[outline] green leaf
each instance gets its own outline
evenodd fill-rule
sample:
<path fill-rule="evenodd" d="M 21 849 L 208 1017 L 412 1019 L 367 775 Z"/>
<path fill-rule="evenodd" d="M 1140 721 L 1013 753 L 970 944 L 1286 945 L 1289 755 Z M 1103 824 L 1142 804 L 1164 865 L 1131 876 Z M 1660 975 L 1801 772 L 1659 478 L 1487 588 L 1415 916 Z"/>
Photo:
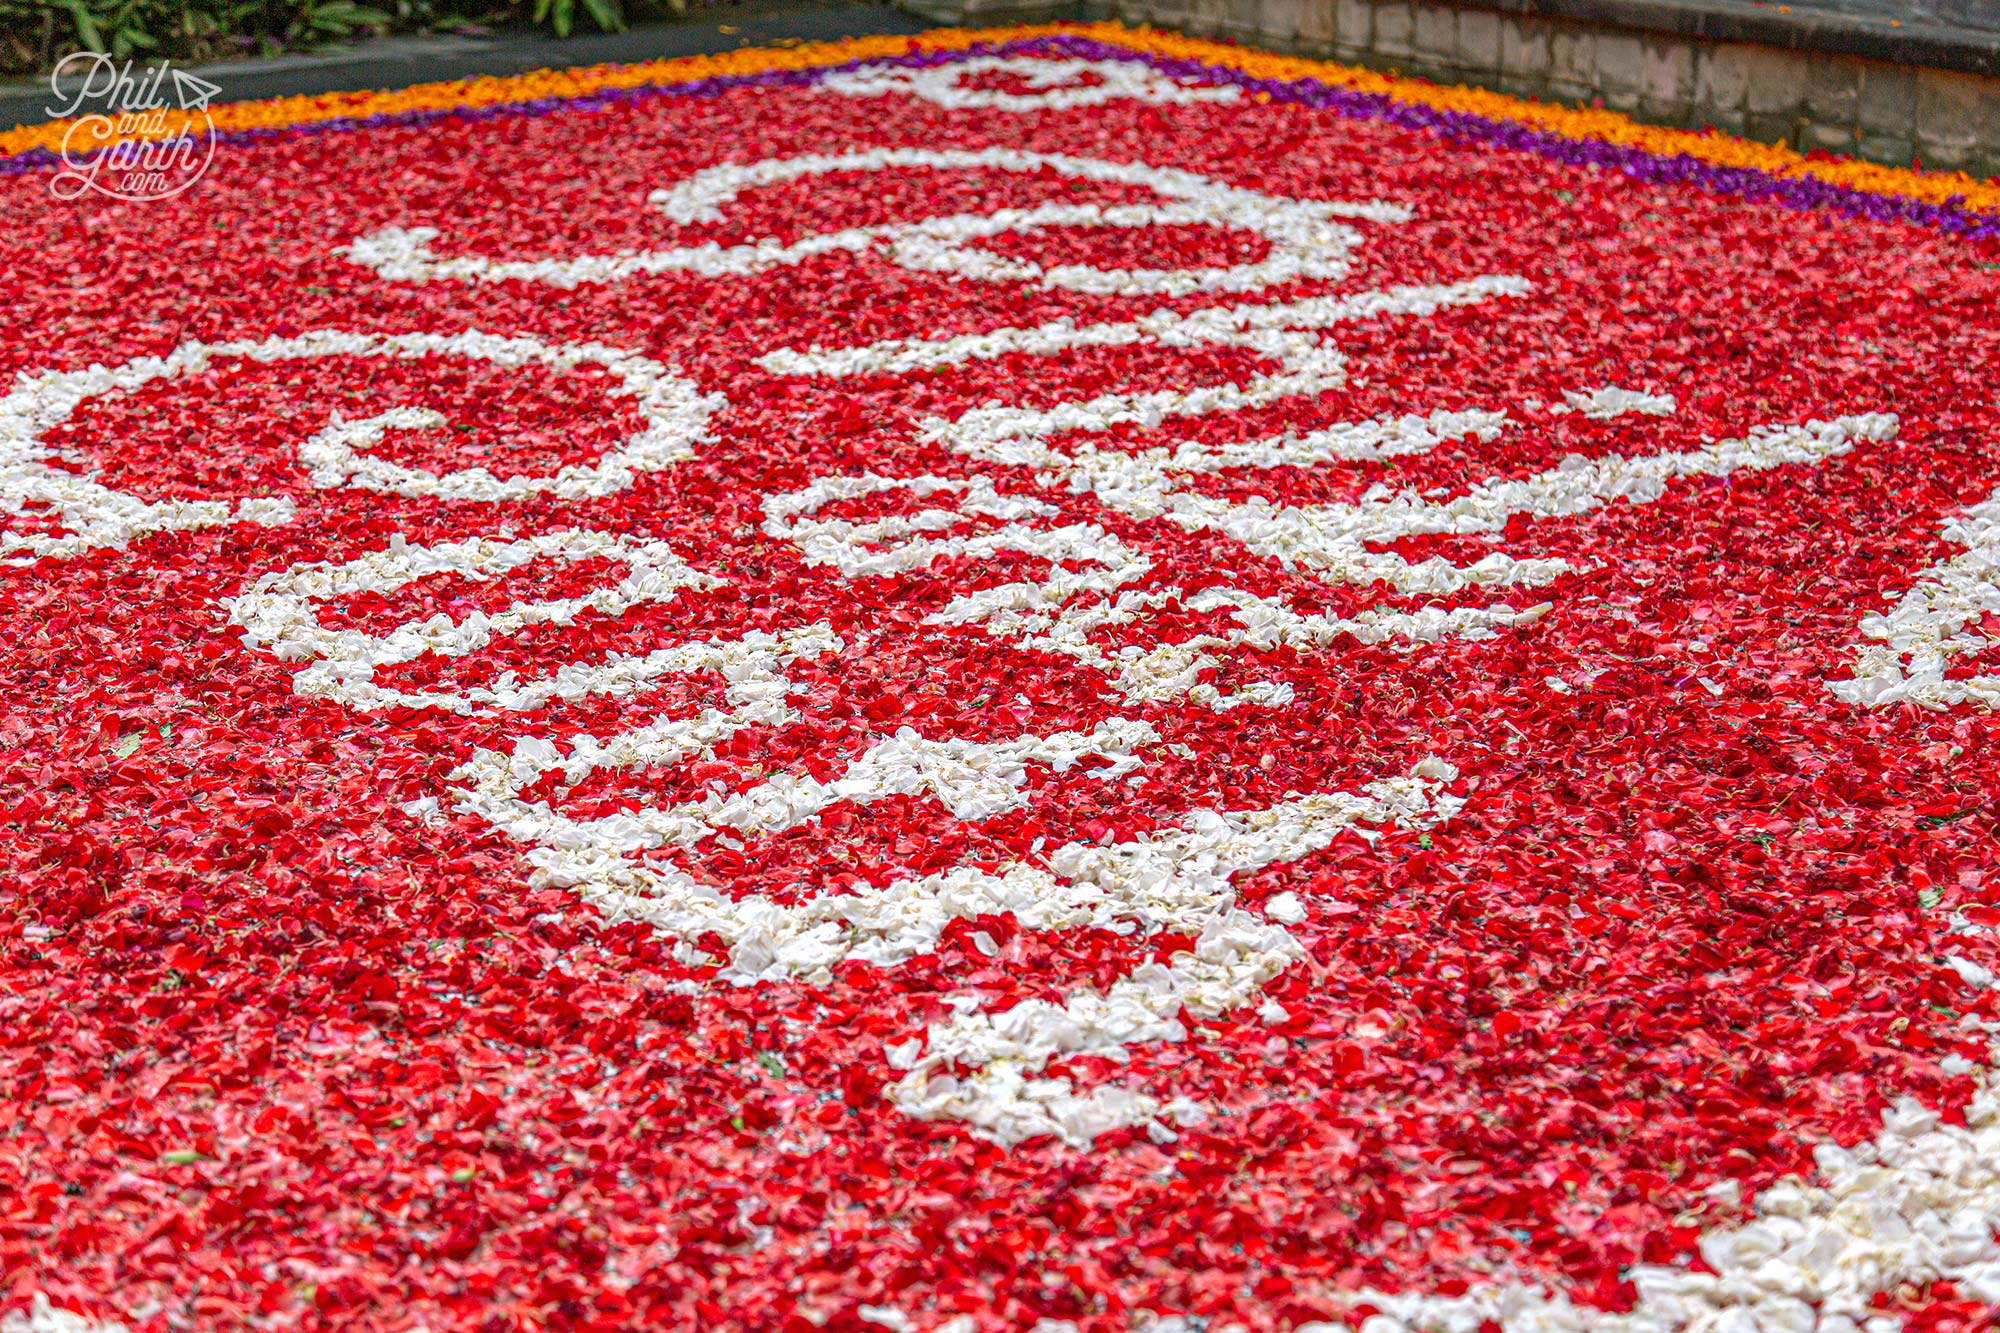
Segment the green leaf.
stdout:
<path fill-rule="evenodd" d="M 72 16 L 79 39 L 84 46 L 94 51 L 105 52 L 105 44 L 94 18 L 82 0 L 58 0 L 59 7 L 68 11 Z"/>
<path fill-rule="evenodd" d="M 122 760 L 130 757 L 140 749 L 144 740 L 143 734 L 135 732 L 120 738 L 111 748 L 115 756 Z"/>
<path fill-rule="evenodd" d="M 607 32 L 623 30 L 625 26 L 618 0 L 583 0 L 584 7 L 597 24 L 600 29 Z"/>
<path fill-rule="evenodd" d="M 204 1154 L 194 1150 L 176 1150 L 162 1154 L 160 1160 L 164 1165 L 190 1165 L 203 1160 Z"/>

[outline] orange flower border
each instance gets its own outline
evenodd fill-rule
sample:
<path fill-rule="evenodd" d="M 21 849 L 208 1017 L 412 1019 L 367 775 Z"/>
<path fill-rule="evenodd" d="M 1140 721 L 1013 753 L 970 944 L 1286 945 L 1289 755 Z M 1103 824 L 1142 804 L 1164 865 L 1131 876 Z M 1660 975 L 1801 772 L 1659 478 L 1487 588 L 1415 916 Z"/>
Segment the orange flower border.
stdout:
<path fill-rule="evenodd" d="M 1644 125 L 1619 112 L 1543 103 L 1465 86 L 1449 87 L 1323 61 L 1282 55 L 1160 31 L 1108 22 L 933 30 L 918 35 L 866 36 L 825 43 L 801 43 L 626 65 L 606 65 L 424 84 L 396 91 L 334 93 L 219 105 L 210 114 L 215 131 L 228 136 L 307 129 L 415 113 L 444 113 L 582 98 L 603 93 L 826 68 L 914 54 L 952 52 L 1046 38 L 1083 38 L 1157 59 L 1193 61 L 1261 80 L 1304 81 L 1442 112 L 1471 115 L 1571 140 L 1602 142 L 1661 157 L 1682 157 L 1716 168 L 1753 171 L 1780 180 L 1814 182 L 1864 194 L 1901 199 L 2000 221 L 2000 180 L 1982 180 L 1960 173 L 1904 169 L 1759 143 L 1712 130 L 1696 132 Z M 0 158 L 44 159 L 59 154 L 74 121 L 53 121 L 0 133 Z"/>

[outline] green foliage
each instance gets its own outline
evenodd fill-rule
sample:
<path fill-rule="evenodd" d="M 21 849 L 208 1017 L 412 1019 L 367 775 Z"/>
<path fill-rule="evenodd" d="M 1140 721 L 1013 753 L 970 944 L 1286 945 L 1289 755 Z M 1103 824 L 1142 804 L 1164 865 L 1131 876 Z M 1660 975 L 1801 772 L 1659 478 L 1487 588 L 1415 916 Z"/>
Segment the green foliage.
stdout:
<path fill-rule="evenodd" d="M 380 10 L 348 0 L 304 0 L 300 10 L 287 30 L 288 36 L 295 40 L 313 37 L 343 37 L 351 35 L 357 28 L 387 26 L 392 20 L 392 16 Z"/>
<path fill-rule="evenodd" d="M 80 45 L 88 49 L 124 56 L 155 48 L 159 41 L 147 28 L 147 0 L 49 0 L 54 9 L 72 24 Z"/>
<path fill-rule="evenodd" d="M 625 0 L 0 0 L 0 76 L 45 72 L 67 54 L 84 49 L 142 61 L 164 58 L 189 63 L 298 49 L 389 31 L 414 31 L 533 22 L 566 37 L 582 23 L 607 32 L 626 27 Z M 637 0 L 650 6 L 685 13 L 689 0 Z"/>
<path fill-rule="evenodd" d="M 549 23 L 558 36 L 567 37 L 571 33 L 579 0 L 536 0 L 532 19 L 538 24 Z M 621 30 L 625 25 L 617 0 L 580 0 L 581 6 L 603 31 Z"/>

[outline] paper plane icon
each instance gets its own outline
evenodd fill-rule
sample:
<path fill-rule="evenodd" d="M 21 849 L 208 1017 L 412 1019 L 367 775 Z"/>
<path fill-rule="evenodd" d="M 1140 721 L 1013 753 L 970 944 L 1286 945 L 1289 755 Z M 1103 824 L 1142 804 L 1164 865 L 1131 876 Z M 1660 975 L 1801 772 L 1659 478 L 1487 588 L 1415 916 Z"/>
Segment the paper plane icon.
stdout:
<path fill-rule="evenodd" d="M 210 99 L 222 91 L 221 87 L 175 68 L 172 73 L 177 101 L 182 110 L 206 110 Z"/>

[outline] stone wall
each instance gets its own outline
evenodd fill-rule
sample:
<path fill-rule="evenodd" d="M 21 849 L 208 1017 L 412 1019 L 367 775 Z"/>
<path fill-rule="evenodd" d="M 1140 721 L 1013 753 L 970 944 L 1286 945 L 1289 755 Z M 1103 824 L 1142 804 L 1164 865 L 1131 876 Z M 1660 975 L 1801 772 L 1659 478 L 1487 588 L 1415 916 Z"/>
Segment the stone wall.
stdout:
<path fill-rule="evenodd" d="M 1599 104 L 1651 123 L 1689 128 L 1709 125 L 1761 141 L 1852 154 L 1883 163 L 1961 170 L 1977 176 L 2000 176 L 2000 78 L 1849 53 L 1716 39 L 1711 36 L 1592 22 L 1545 11 L 1591 7 L 1498 0 L 1136 0 L 1099 0 L 1061 9 L 1065 16 L 1109 17 L 1432 79 L 1571 104 Z M 1026 0 L 933 0 L 924 10 L 935 17 L 974 22 L 1052 15 L 1059 7 Z M 1975 69 L 1988 63 L 1980 48 L 1947 52 Z"/>

